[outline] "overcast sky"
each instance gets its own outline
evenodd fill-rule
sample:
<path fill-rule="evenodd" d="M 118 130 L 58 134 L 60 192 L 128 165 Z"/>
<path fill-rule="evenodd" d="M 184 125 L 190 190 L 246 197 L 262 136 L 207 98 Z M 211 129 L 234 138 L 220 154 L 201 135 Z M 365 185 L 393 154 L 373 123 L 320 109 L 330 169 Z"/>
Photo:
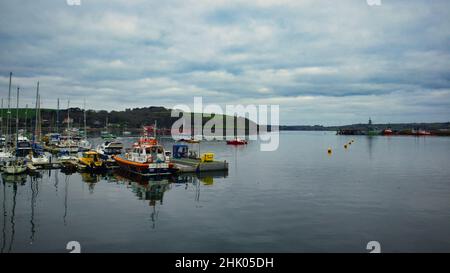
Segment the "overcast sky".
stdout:
<path fill-rule="evenodd" d="M 0 0 L 0 96 L 7 99 L 9 71 L 13 71 L 13 87 L 21 85 L 23 104 L 33 104 L 36 81 L 40 81 L 44 107 L 55 108 L 58 97 L 66 102 L 70 97 L 72 106 L 82 106 L 84 98 L 88 99 L 88 108 L 112 110 L 157 105 L 169 107 L 181 103 L 193 104 L 193 96 L 202 96 L 206 103 L 280 104 L 280 124 L 342 124 L 366 122 L 370 116 L 376 122 L 417 122 L 450 121 L 450 0 L 421 1 L 383 0 L 381 6 L 368 6 L 365 0 L 240 0 L 166 0 L 162 1 L 136 0 L 81 0 L 81 6 L 68 6 L 65 0 Z"/>

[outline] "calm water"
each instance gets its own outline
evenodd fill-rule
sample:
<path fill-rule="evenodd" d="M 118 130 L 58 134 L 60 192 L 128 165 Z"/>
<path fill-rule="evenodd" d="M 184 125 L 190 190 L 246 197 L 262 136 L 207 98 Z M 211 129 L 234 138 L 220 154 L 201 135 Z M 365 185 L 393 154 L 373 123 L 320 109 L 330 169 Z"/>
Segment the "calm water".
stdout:
<path fill-rule="evenodd" d="M 450 252 L 450 138 L 337 136 L 332 133 L 316 132 L 282 132 L 278 152 L 260 152 L 258 142 L 252 142 L 246 147 L 232 147 L 219 142 L 202 143 L 201 150 L 214 152 L 217 158 L 230 161 L 229 174 L 220 173 L 201 177 L 188 176 L 140 184 L 132 178 L 119 173 L 97 176 L 74 174 L 68 175 L 55 171 L 43 171 L 38 178 L 28 176 L 13 178 L 3 176 L 0 191 L 0 207 L 1 251 L 6 252 L 68 252 L 65 248 L 68 241 L 80 241 L 83 252 L 366 252 L 366 243 L 373 240 L 380 241 L 383 252 Z M 356 141 L 347 151 L 342 146 L 352 138 Z M 329 157 L 326 151 L 328 147 L 333 147 L 333 154 Z"/>

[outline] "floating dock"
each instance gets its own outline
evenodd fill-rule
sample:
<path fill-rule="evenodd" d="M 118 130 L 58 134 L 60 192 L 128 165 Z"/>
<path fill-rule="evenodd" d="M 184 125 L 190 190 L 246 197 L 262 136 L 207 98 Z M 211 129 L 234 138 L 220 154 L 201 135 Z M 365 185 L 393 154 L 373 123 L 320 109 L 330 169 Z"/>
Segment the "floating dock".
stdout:
<path fill-rule="evenodd" d="M 174 158 L 170 161 L 176 165 L 174 166 L 178 169 L 178 173 L 203 173 L 224 172 L 228 172 L 229 167 L 229 163 L 226 161 L 218 161 L 204 162 L 200 159 L 185 158 L 181 158 L 177 159 Z M 51 161 L 48 163 L 34 163 L 28 162 L 26 165 L 28 172 L 33 173 L 39 170 L 58 169 L 75 172 L 77 171 L 81 172 L 86 171 L 86 167 L 78 162 L 78 160 L 72 159 L 60 160 L 56 159 Z M 109 170 L 118 169 L 120 166 L 115 165 L 113 160 L 108 160 L 106 169 Z"/>
<path fill-rule="evenodd" d="M 173 158 L 172 161 L 176 166 L 179 170 L 180 173 L 194 173 L 203 172 L 224 171 L 228 171 L 228 162 L 224 161 L 203 162 L 199 159 L 195 159 L 185 158 L 177 159 Z"/>

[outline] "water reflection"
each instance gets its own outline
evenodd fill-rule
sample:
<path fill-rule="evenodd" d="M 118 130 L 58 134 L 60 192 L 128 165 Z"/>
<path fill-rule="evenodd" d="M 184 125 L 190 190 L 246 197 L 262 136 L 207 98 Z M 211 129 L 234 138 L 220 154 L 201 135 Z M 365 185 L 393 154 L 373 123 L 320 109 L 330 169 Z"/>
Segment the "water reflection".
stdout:
<path fill-rule="evenodd" d="M 4 253 L 4 250 L 6 246 L 6 221 L 7 217 L 6 204 L 6 185 L 4 180 L 2 181 L 3 193 L 3 200 L 2 204 L 3 212 L 3 218 L 2 237 L 2 244 L 1 253 Z"/>
<path fill-rule="evenodd" d="M 65 184 L 64 193 L 65 191 L 64 200 L 64 209 L 63 222 L 66 227 L 67 225 L 67 219 L 68 203 L 68 199 L 69 183 L 70 175 L 66 175 L 65 180 Z"/>
<path fill-rule="evenodd" d="M 211 187 L 215 182 L 215 178 L 223 178 L 227 176 L 226 172 L 202 174 L 185 174 L 176 176 L 154 177 L 147 178 L 122 172 L 118 170 L 101 174 L 82 173 L 64 174 L 59 170 L 35 172 L 32 176 L 24 175 L 2 175 L 2 192 L 0 196 L 3 214 L 0 219 L 2 231 L 1 253 L 27 250 L 32 244 L 34 249 L 41 247 L 36 239 L 39 232 L 39 228 L 37 216 L 42 219 L 50 219 L 56 217 L 43 210 L 36 210 L 39 202 L 53 202 L 58 210 L 62 209 L 62 222 L 59 227 L 54 225 L 56 229 L 71 225 L 70 216 L 70 199 L 79 199 L 85 185 L 88 185 L 90 194 L 99 191 L 93 198 L 103 203 L 104 193 L 111 189 L 104 188 L 113 183 L 121 186 L 121 191 L 131 191 L 137 200 L 145 201 L 149 209 L 145 213 L 148 217 L 144 217 L 150 224 L 149 228 L 153 229 L 157 228 L 157 221 L 164 204 L 164 196 L 175 185 L 180 185 L 186 190 L 194 188 L 195 192 L 195 201 L 199 201 L 202 186 Z M 39 200 L 39 196 L 41 191 L 46 193 L 46 199 Z M 43 236 L 39 236 L 39 241 L 46 240 L 43 238 L 48 238 L 48 233 Z M 64 195 L 58 198 L 62 189 Z M 42 208 L 49 207 L 43 204 Z M 23 246 L 20 242 L 26 242 Z M 19 195 L 24 197 L 19 199 Z M 21 186 L 24 190 L 20 191 Z"/>
<path fill-rule="evenodd" d="M 3 239 L 1 253 L 3 253 L 7 250 L 8 254 L 11 251 L 14 244 L 15 236 L 16 218 L 15 220 L 17 202 L 16 202 L 18 187 L 26 184 L 27 179 L 27 175 L 10 175 L 2 174 L 3 196 L 3 229 L 2 233 L 3 235 Z M 7 188 L 11 188 L 12 186 L 11 215 L 9 220 L 10 228 L 11 228 L 9 242 L 9 248 L 7 245 L 7 240 L 8 240 L 6 232 L 8 227 L 6 226 L 8 221 L 7 216 L 8 216 L 7 212 L 6 199 L 7 199 L 6 192 Z"/>
<path fill-rule="evenodd" d="M 31 237 L 30 235 L 31 245 L 34 241 L 35 233 L 36 232 L 35 225 L 35 214 L 36 200 L 39 193 L 39 181 L 37 177 L 30 177 L 31 197 L 31 209 L 30 207 L 31 213 L 30 221 L 31 227 Z"/>

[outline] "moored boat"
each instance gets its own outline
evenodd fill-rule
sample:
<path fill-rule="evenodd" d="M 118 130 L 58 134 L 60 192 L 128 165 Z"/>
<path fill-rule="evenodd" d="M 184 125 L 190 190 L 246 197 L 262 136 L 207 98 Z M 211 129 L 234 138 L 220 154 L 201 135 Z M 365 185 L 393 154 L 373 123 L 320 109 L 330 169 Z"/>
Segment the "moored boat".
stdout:
<path fill-rule="evenodd" d="M 15 159 L 15 160 L 8 161 L 3 168 L 3 172 L 6 174 L 13 175 L 15 175 L 24 173 L 28 170 L 24 161 L 19 159 Z"/>
<path fill-rule="evenodd" d="M 234 138 L 236 139 L 230 140 L 227 141 L 227 145 L 245 145 L 249 143 L 246 140 L 238 138 Z"/>
<path fill-rule="evenodd" d="M 124 147 L 122 143 L 118 141 L 107 141 L 98 146 L 96 151 L 98 152 L 103 159 L 110 159 L 115 155 L 121 154 Z"/>
<path fill-rule="evenodd" d="M 413 134 L 417 136 L 427 136 L 431 135 L 431 132 L 424 130 L 413 130 Z"/>
<path fill-rule="evenodd" d="M 100 158 L 100 156 L 97 152 L 93 151 L 86 151 L 88 152 L 83 152 L 81 158 L 80 156 L 78 160 L 80 165 L 85 168 L 91 171 L 101 171 L 106 169 L 106 165 L 104 161 Z"/>
<path fill-rule="evenodd" d="M 134 145 L 131 152 L 128 153 L 123 156 L 121 155 L 113 156 L 117 164 L 124 170 L 132 173 L 137 174 L 144 176 L 165 175 L 169 175 L 175 173 L 176 169 L 173 163 L 170 162 L 170 158 L 164 150 L 163 146 L 156 144 L 151 144 L 149 145 L 144 144 L 140 145 Z"/>

